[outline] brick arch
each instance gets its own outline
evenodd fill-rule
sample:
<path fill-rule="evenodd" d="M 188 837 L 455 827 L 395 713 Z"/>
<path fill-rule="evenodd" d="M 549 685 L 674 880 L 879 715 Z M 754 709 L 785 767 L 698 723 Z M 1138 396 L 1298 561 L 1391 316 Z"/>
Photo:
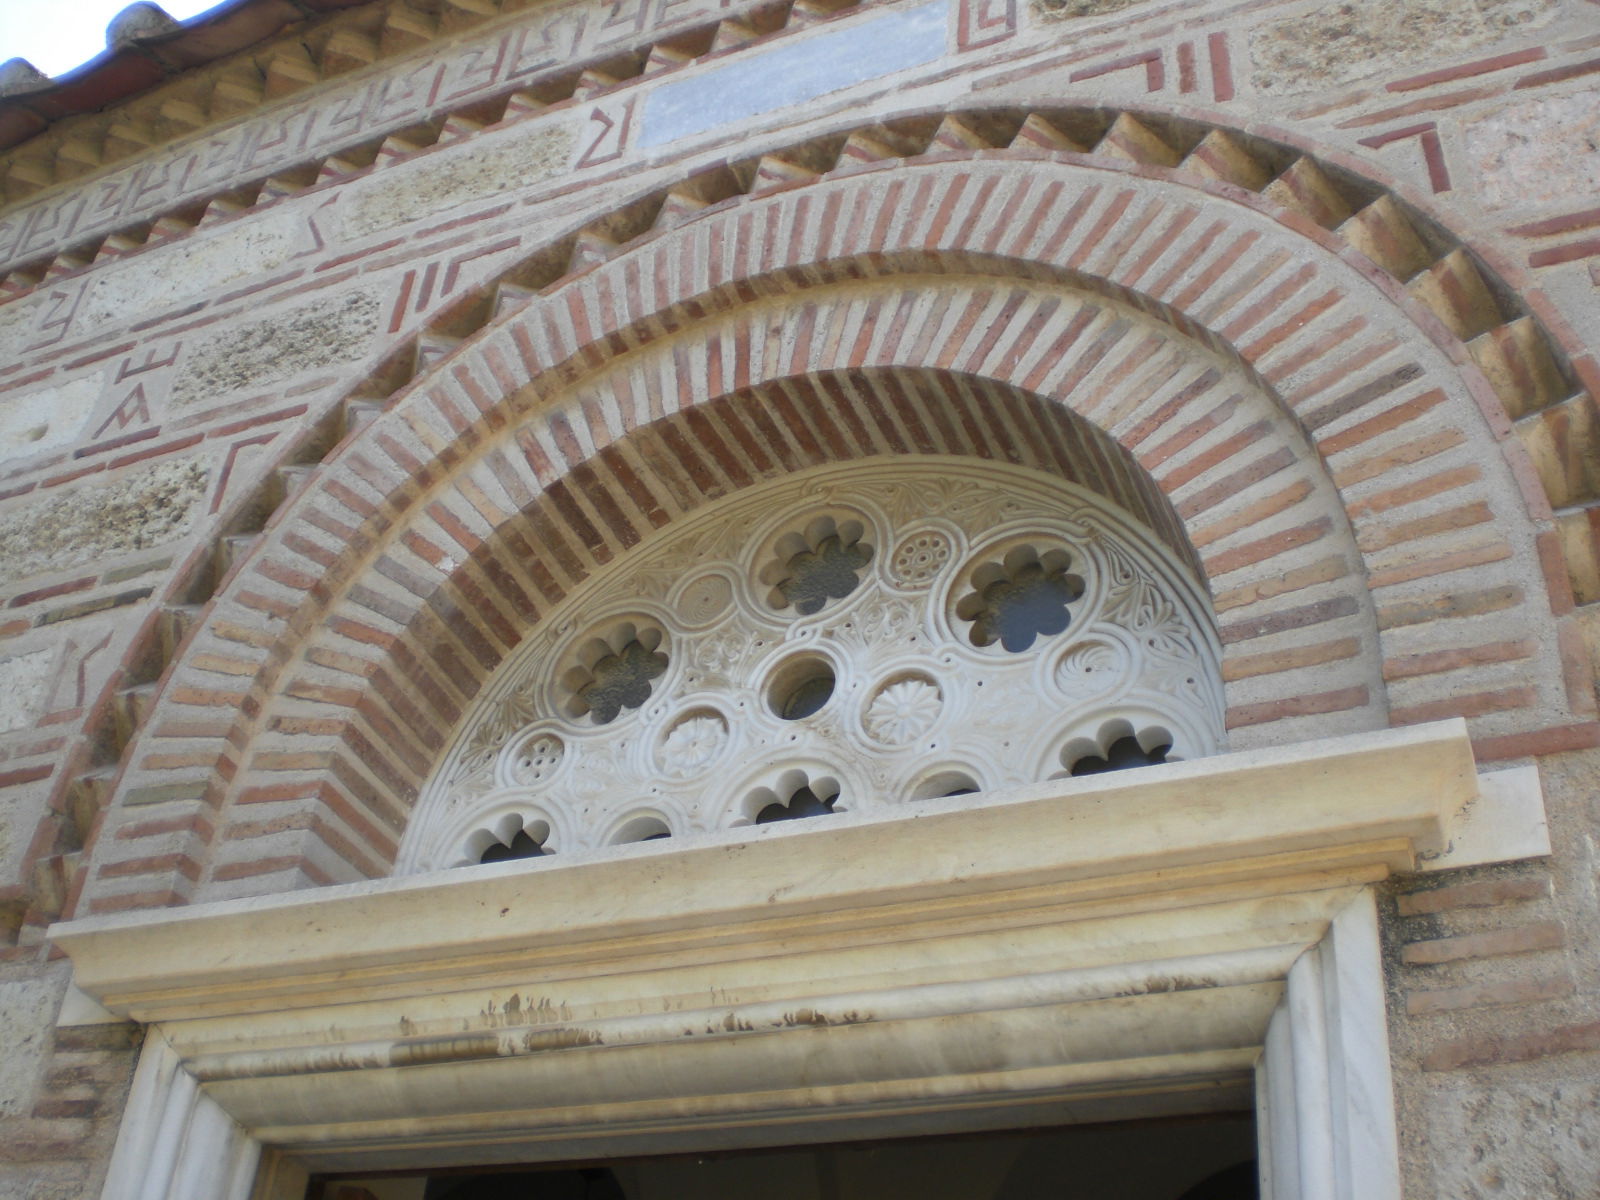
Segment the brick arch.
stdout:
<path fill-rule="evenodd" d="M 278 838 L 290 852 L 214 861 L 210 878 L 221 886 L 248 875 L 274 888 L 380 870 L 417 757 L 413 724 L 425 701 L 446 724 L 468 696 L 450 692 L 485 673 L 536 610 L 461 565 L 489 532 L 544 494 L 580 513 L 598 503 L 588 489 L 609 422 L 623 435 L 666 415 L 669 393 L 642 382 L 586 399 L 582 388 L 605 371 L 654 359 L 694 379 L 726 376 L 697 399 L 746 387 L 756 358 L 777 377 L 804 374 L 814 349 L 855 354 L 807 291 L 823 281 L 842 293 L 833 310 L 872 346 L 904 348 L 904 365 L 1005 382 L 1048 396 L 1068 395 L 1108 365 L 1104 351 L 1070 387 L 1050 372 L 1075 370 L 1060 293 L 1091 279 L 1123 309 L 1219 358 L 1231 357 L 1280 419 L 1278 452 L 1311 434 L 1313 473 L 1345 498 L 1322 516 L 1377 531 L 1352 542 L 1374 577 L 1373 554 L 1432 534 L 1389 514 L 1407 488 L 1426 496 L 1463 488 L 1462 523 L 1530 521 L 1465 379 L 1416 305 L 1323 239 L 1244 197 L 1198 194 L 1166 180 L 1105 174 L 1084 163 L 1046 156 L 1027 161 L 929 161 L 730 205 L 568 281 L 501 321 L 429 372 L 387 413 L 326 463 L 228 583 L 174 668 L 120 786 L 122 821 L 139 802 L 224 812 L 226 844 Z M 939 258 L 971 272 L 979 262 L 1017 264 L 1008 281 L 968 274 L 941 345 L 895 326 L 892 310 L 864 325 L 841 281 L 902 280 Z M 1230 456 L 1257 447 L 1264 430 L 1205 424 L 1188 408 L 1204 388 L 1165 413 L 1201 465 L 1183 482 L 1228 498 Z M 1510 733 L 1568 715 L 1558 670 L 1545 653 L 1536 687 L 1492 714 L 1512 712 Z M 441 658 L 425 661 L 480 603 L 506 626 Z M 783 336 L 712 344 L 704 336 L 720 317 L 768 330 L 777 314 L 799 323 Z M 1373 644 L 1357 647 L 1370 668 L 1414 670 L 1416 656 Z M 1216 545 L 1243 552 L 1252 510 L 1232 510 Z M 1515 601 L 1533 626 L 1551 623 L 1540 596 Z M 1273 638 L 1291 606 L 1265 612 L 1281 623 L 1244 629 L 1246 636 Z M 103 852 L 97 863 L 105 880 L 136 877 Z M 1398 563 L 1390 587 L 1430 576 Z M 1262 576 L 1240 587 L 1270 601 L 1271 581 Z M 592 519 L 588 553 L 598 560 L 605 539 Z M 1410 435 L 1447 417 L 1447 437 Z M 1172 232 L 1187 209 L 1205 213 Z M 1370 688 L 1358 704 L 1383 707 Z M 1137 371 L 1137 339 L 1124 348 Z M 459 487 L 477 469 L 486 482 Z"/>

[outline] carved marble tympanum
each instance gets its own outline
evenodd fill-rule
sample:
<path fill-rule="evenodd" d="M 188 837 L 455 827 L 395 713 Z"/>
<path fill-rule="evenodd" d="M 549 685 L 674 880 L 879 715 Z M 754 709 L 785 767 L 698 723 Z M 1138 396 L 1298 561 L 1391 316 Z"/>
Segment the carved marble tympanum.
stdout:
<path fill-rule="evenodd" d="M 553 854 L 810 814 L 868 810 L 1054 777 L 1111 763 L 1199 757 L 1224 745 L 1218 646 L 1205 593 L 1175 556 L 1126 514 L 1086 491 L 1030 471 L 950 459 L 914 462 L 873 461 L 799 475 L 708 506 L 588 581 L 530 635 L 481 695 L 425 790 L 402 852 L 401 870 L 425 870 L 501 857 L 514 841 Z"/>

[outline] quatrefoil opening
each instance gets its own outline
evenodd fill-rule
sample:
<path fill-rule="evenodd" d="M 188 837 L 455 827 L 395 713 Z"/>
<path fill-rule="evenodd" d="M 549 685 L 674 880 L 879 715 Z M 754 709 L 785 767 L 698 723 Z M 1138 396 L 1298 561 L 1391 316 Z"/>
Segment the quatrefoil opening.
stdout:
<path fill-rule="evenodd" d="M 872 560 L 873 547 L 861 540 L 865 531 L 861 521 L 824 515 L 812 520 L 803 531 L 792 531 L 777 538 L 774 557 L 761 572 L 762 580 L 772 586 L 767 602 L 776 610 L 791 608 L 798 616 L 810 616 L 822 610 L 829 602 L 849 597 L 861 583 L 862 572 Z"/>
<path fill-rule="evenodd" d="M 1000 561 L 983 562 L 969 573 L 970 590 L 957 602 L 956 616 L 971 623 L 969 638 L 975 646 L 986 647 L 998 642 L 1007 652 L 1018 653 L 1028 650 L 1038 638 L 1054 636 L 1066 630 L 1071 620 L 1070 605 L 1084 595 L 1085 580 L 1070 572 L 1072 556 L 1063 549 L 1048 549 L 1042 554 L 1031 545 L 1019 545 L 1008 551 Z"/>
<path fill-rule="evenodd" d="M 623 622 L 601 636 L 590 637 L 580 648 L 577 663 L 565 673 L 563 682 L 567 697 L 567 713 L 575 719 L 587 714 L 596 726 L 608 724 L 624 712 L 642 707 L 652 694 L 652 681 L 665 673 L 670 661 L 663 648 L 664 634 L 659 628 Z"/>
<path fill-rule="evenodd" d="M 1095 736 L 1074 738 L 1063 747 L 1060 760 L 1067 774 L 1074 777 L 1129 769 L 1166 763 L 1175 741 L 1169 731 L 1159 726 L 1147 726 L 1136 729 L 1132 723 L 1123 719 L 1115 719 L 1102 725 Z"/>
<path fill-rule="evenodd" d="M 483 864 L 544 857 L 554 853 L 553 848 L 547 848 L 551 840 L 551 827 L 548 821 L 531 815 L 510 812 L 503 813 L 495 820 L 472 834 L 467 845 L 468 860 Z"/>
<path fill-rule="evenodd" d="M 783 772 L 772 785 L 757 788 L 747 796 L 744 808 L 750 819 L 758 825 L 831 814 L 836 811 L 841 789 L 837 779 L 824 774 L 813 778 L 805 769 L 791 769 Z"/>

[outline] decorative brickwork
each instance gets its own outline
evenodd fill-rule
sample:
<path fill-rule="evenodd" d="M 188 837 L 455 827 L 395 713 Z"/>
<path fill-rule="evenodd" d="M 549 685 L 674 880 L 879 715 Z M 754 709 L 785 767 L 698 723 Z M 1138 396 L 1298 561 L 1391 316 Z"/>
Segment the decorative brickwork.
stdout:
<path fill-rule="evenodd" d="M 1220 654 L 1216 743 L 1249 750 L 1463 717 L 1480 767 L 1538 764 L 1554 852 L 1547 860 L 1400 878 L 1382 905 L 1407 1193 L 1424 1198 L 1593 1190 L 1572 1157 L 1522 1119 L 1600 1137 L 1557 1093 L 1600 1046 L 1592 851 L 1600 625 L 1600 245 L 1593 145 L 1597 28 L 1592 3 L 1358 3 L 1333 17 L 1272 0 L 1244 6 L 990 0 L 612 0 L 529 6 L 521 0 L 240 0 L 206 27 L 132 37 L 75 82 L 11 79 L 0 106 L 0 687 L 0 984 L 41 1030 L 50 921 L 374 880 L 419 864 L 420 797 L 486 697 L 561 616 L 697 522 L 808 478 L 895 468 L 1055 479 L 1121 511 L 1206 591 Z M 752 549 L 748 600 L 797 623 L 967 572 L 948 600 L 972 656 L 1056 638 L 1092 585 L 1067 543 L 1019 540 L 974 567 L 950 527 L 901 538 L 832 508 Z M 552 667 L 565 720 L 650 724 L 652 768 L 679 782 L 724 770 L 736 723 L 710 701 L 652 716 L 653 686 L 684 668 L 683 633 L 729 598 L 703 580 L 654 626 L 623 613 Z M 78 1164 L 52 1182 L 95 1190 L 127 1057 L 72 1057 L 93 1026 L 65 1025 L 0 1119 L 0 1192 L 50 1156 Z M 875 746 L 911 745 L 954 701 L 935 666 L 857 680 L 830 660 L 827 675 L 753 679 L 775 729 L 829 688 Z M 727 782 L 726 815 L 753 822 L 852 809 L 861 781 L 814 755 Z M 1148 712 L 1077 723 L 1049 761 L 1069 774 L 1194 750 Z M 529 796 L 581 762 L 574 737 L 529 718 L 508 724 L 495 785 Z M 578 846 L 561 821 L 510 808 L 479 828 L 451 825 L 446 859 Z M 949 755 L 893 780 L 906 804 L 993 787 L 994 765 Z M 727 828 L 625 804 L 591 830 L 596 844 Z M 1054 666 L 1087 679 L 1110 661 L 1093 645 Z M 1489 1134 L 1451 1125 L 1451 1107 L 1488 1114 Z M 1002 612 L 1012 592 L 1031 600 L 1024 630 Z M 1433 1146 L 1470 1146 L 1462 1166 Z"/>
<path fill-rule="evenodd" d="M 1231 210 L 1227 221 L 1188 224 L 1159 275 L 1142 243 L 1186 202 L 1168 183 L 1033 157 L 1014 164 L 946 162 L 892 169 L 882 194 L 871 170 L 710 213 L 510 312 L 402 392 L 399 406 L 346 442 L 299 495 L 214 611 L 230 626 L 247 627 L 269 612 L 313 633 L 299 671 L 276 685 L 283 646 L 264 658 L 235 638 L 200 635 L 171 681 L 149 750 L 134 750 L 123 793 L 139 803 L 220 805 L 239 766 L 260 778 L 238 794 L 240 829 L 298 828 L 288 853 L 263 854 L 235 835 L 223 846 L 253 856 L 214 863 L 223 878 L 261 871 L 261 886 L 281 886 L 286 869 L 320 881 L 381 870 L 434 747 L 521 629 L 583 576 L 586 557 L 604 562 L 677 511 L 790 464 L 885 452 L 973 452 L 965 438 L 994 421 L 894 415 L 911 397 L 885 391 L 869 424 L 841 409 L 835 434 L 804 422 L 775 441 L 762 420 L 793 423 L 819 403 L 859 405 L 866 374 L 825 382 L 830 371 L 935 370 L 1063 397 L 1130 446 L 1198 543 L 1213 542 L 1211 509 L 1251 488 L 1279 531 L 1203 555 L 1221 616 L 1235 737 L 1308 720 L 1377 723 L 1401 686 L 1416 720 L 1465 711 L 1495 737 L 1572 722 L 1559 661 L 1530 655 L 1520 689 L 1468 685 L 1426 674 L 1383 681 L 1378 647 L 1409 661 L 1407 625 L 1379 635 L 1373 605 L 1453 593 L 1452 571 L 1520 580 L 1519 552 L 1484 522 L 1516 520 L 1518 444 L 1503 467 L 1478 410 L 1482 385 L 1443 356 L 1413 303 L 1342 263 L 1328 235 Z M 1003 187 L 1026 212 L 1087 169 L 1075 203 L 1050 224 L 986 221 L 982 199 Z M 1457 520 L 1416 526 L 1395 489 L 1411 485 L 1420 467 L 1461 499 Z M 775 409 L 705 426 L 691 403 L 732 388 Z M 263 731 L 253 753 L 234 731 L 219 754 L 195 739 L 229 708 Z M 194 888 L 183 875 L 123 880 L 99 905 Z M 1033 282 L 985 283 L 984 261 L 1032 262 Z M 1023 436 L 1071 474 L 1068 438 Z M 376 545 L 370 533 L 404 510 L 421 523 Z M 1357 295 L 1396 314 L 1381 326 L 1349 311 Z M 949 280 L 911 293 L 893 281 L 904 270 Z M 633 350 L 621 375 L 606 368 L 599 347 Z M 1321 458 L 1300 448 L 1303 427 L 1318 431 Z M 1281 320 L 1297 295 L 1313 297 L 1298 317 Z M 1125 387 L 1131 371 L 1163 382 Z M 1295 268 L 1293 246 L 1320 266 Z M 994 412 L 994 392 L 969 412 Z M 307 824 L 306 800 L 326 814 Z M 1342 487 L 1350 510 L 1329 502 Z"/>

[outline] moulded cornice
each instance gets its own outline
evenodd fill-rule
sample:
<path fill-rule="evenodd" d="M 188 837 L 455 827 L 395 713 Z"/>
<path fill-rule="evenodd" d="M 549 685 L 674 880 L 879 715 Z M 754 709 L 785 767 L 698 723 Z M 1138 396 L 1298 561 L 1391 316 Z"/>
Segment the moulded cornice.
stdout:
<path fill-rule="evenodd" d="M 53 927 L 54 940 L 73 958 L 78 986 L 115 1013 L 155 1023 L 189 1091 L 308 1171 L 590 1157 L 1244 1107 L 1271 1018 L 1302 959 L 1373 882 L 1441 848 L 1454 818 L 1480 795 L 1464 722 L 1456 721 L 908 805 L 894 816 L 842 815 L 695 839 L 411 877 L 155 913 L 94 917 Z"/>
<path fill-rule="evenodd" d="M 100 916 L 54 925 L 49 936 L 74 959 L 77 985 L 117 1014 L 152 1022 L 257 1007 L 316 1003 L 320 993 L 391 995 L 560 963 L 736 945 L 824 927 L 839 938 L 1013 910 L 1020 904 L 1096 904 L 1098 912 L 1180 905 L 1195 890 L 1253 880 L 1256 887 L 1286 893 L 1307 888 L 1320 871 L 1355 872 L 1379 878 L 1439 849 L 1451 818 L 1478 793 L 1465 723 L 1457 720 L 919 803 L 891 817 L 839 815 L 825 823 L 741 829 L 684 843 L 650 843 L 541 862 L 497 865 L 154 912 Z"/>

